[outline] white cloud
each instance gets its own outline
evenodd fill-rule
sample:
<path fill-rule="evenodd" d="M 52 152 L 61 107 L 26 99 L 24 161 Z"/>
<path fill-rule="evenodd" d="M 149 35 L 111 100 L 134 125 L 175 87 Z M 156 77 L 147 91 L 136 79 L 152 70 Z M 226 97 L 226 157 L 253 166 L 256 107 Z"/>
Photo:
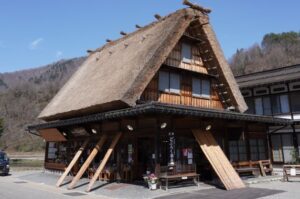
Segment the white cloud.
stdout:
<path fill-rule="evenodd" d="M 63 55 L 63 52 L 61 51 L 57 51 L 56 53 L 56 57 L 59 58 Z"/>
<path fill-rule="evenodd" d="M 41 38 L 38 38 L 32 41 L 29 45 L 29 49 L 34 50 L 38 48 L 44 40 L 44 39 L 40 37 Z"/>

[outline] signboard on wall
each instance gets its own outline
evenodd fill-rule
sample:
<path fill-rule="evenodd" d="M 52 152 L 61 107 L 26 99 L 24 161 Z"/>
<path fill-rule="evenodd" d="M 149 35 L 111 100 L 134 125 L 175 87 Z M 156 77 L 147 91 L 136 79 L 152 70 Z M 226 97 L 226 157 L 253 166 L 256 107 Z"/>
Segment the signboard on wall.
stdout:
<path fill-rule="evenodd" d="M 175 136 L 174 132 L 170 132 L 168 133 L 169 139 L 169 155 L 170 159 L 169 161 L 169 165 L 175 165 Z"/>

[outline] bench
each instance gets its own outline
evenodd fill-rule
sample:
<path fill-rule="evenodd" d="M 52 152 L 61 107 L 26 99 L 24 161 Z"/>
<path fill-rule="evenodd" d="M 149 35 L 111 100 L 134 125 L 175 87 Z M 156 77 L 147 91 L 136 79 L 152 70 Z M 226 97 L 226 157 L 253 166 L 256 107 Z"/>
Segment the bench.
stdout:
<path fill-rule="evenodd" d="M 288 182 L 290 177 L 300 177 L 300 165 L 283 165 L 283 181 L 287 181 Z M 292 169 L 295 169 L 296 170 L 295 173 L 291 173 L 292 171 Z"/>
<path fill-rule="evenodd" d="M 159 178 L 161 182 L 165 182 L 165 186 L 162 186 L 162 183 L 161 185 L 162 190 L 163 188 L 164 187 L 166 191 L 168 190 L 169 182 L 171 181 L 175 181 L 184 180 L 193 179 L 195 184 L 198 186 L 199 186 L 199 174 L 195 173 L 183 173 L 185 174 L 181 174 L 166 176 L 160 176 Z"/>
<path fill-rule="evenodd" d="M 250 161 L 245 161 L 241 162 L 236 162 L 232 163 L 232 165 L 235 169 L 238 174 L 241 175 L 245 175 L 249 174 L 254 176 L 258 176 L 260 172 L 260 169 L 256 166 L 258 165 L 254 163 L 256 162 Z"/>
<path fill-rule="evenodd" d="M 194 183 L 198 186 L 199 186 L 199 174 L 196 173 L 196 165 L 187 165 L 184 167 L 176 168 L 176 166 L 161 166 L 160 168 L 160 172 L 158 176 L 159 176 L 160 186 L 161 189 L 165 189 L 167 191 L 169 187 L 169 182 L 173 182 L 185 180 L 193 179 Z M 163 184 L 164 181 L 164 186 Z"/>
<path fill-rule="evenodd" d="M 250 161 L 235 162 L 231 164 L 233 165 L 233 166 L 239 175 L 243 175 L 250 174 L 254 176 L 259 176 L 260 173 L 262 176 L 266 176 L 266 174 L 272 175 L 273 169 L 272 165 L 271 160 L 267 159 L 269 160 Z"/>

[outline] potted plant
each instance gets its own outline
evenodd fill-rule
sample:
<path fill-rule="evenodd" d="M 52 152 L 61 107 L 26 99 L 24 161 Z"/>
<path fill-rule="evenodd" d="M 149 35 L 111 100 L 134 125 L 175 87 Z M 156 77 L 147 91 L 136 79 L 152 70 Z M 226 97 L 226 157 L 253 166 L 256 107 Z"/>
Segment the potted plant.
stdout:
<path fill-rule="evenodd" d="M 145 175 L 144 178 L 145 182 L 147 183 L 150 190 L 155 190 L 157 189 L 158 179 L 155 175 L 156 174 L 151 173 L 153 174 Z"/>

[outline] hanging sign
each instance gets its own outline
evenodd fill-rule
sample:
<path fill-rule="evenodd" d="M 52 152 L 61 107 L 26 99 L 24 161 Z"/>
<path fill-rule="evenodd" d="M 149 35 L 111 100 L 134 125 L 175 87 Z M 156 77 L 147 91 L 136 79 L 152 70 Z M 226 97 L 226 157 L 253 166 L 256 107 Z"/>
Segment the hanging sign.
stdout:
<path fill-rule="evenodd" d="M 174 132 L 169 132 L 169 152 L 170 158 L 169 165 L 175 165 L 175 160 L 174 162 L 175 156 L 175 137 Z"/>

